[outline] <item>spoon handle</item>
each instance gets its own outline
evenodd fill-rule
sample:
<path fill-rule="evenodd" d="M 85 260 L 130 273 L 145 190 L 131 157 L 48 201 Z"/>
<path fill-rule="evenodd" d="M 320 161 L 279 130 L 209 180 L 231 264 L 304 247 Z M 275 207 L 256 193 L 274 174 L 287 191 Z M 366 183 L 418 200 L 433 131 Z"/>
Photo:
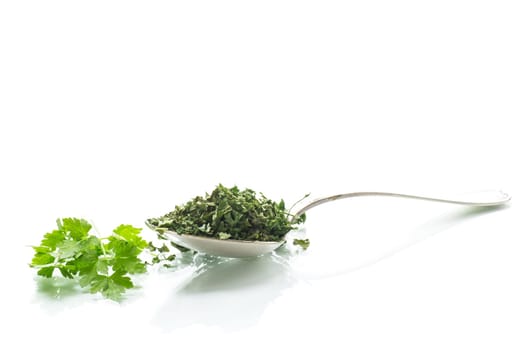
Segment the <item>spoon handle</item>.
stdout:
<path fill-rule="evenodd" d="M 510 195 L 501 191 L 484 191 L 472 193 L 463 194 L 448 198 L 431 197 L 387 192 L 354 192 L 321 197 L 312 201 L 297 211 L 294 215 L 296 217 L 317 206 L 325 203 L 345 198 L 371 196 L 380 196 L 404 198 L 421 200 L 445 203 L 480 207 L 497 206 L 505 204 L 509 202 L 511 198 Z"/>

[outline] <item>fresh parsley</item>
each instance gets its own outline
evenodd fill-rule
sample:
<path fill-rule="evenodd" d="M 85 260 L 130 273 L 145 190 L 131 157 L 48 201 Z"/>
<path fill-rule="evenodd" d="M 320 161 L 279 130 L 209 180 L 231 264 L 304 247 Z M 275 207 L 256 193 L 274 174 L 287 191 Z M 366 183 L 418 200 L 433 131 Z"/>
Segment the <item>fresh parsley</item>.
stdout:
<path fill-rule="evenodd" d="M 114 229 L 112 234 L 106 237 L 98 237 L 90 233 L 92 225 L 84 219 L 74 218 L 57 219 L 57 229 L 45 234 L 39 246 L 33 246 L 35 253 L 30 265 L 38 270 L 38 275 L 48 278 L 52 277 L 55 271 L 59 271 L 62 276 L 70 279 L 77 278 L 80 286 L 88 288 L 93 293 L 99 292 L 104 296 L 111 299 L 119 300 L 124 292 L 134 286 L 130 275 L 146 272 L 146 262 L 138 257 L 149 244 L 140 237 L 141 229 L 128 225 L 121 225 Z"/>

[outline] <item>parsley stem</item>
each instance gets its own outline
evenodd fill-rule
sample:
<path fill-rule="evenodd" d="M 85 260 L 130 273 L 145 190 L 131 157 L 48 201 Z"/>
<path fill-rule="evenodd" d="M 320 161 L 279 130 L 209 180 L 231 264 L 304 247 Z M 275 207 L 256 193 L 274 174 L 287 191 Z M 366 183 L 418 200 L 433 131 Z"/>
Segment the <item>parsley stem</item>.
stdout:
<path fill-rule="evenodd" d="M 59 263 L 55 262 L 47 264 L 41 265 L 32 265 L 32 267 L 36 268 L 40 268 L 53 267 L 58 268 L 65 267 L 66 265 Z"/>
<path fill-rule="evenodd" d="M 102 250 L 103 254 L 103 256 L 106 256 L 107 254 L 105 249 L 104 244 L 102 240 L 100 240 L 100 246 Z"/>
<path fill-rule="evenodd" d="M 105 237 L 100 237 L 101 235 L 95 224 L 90 219 L 90 223 L 95 232 L 97 237 L 99 237 L 100 242 L 100 246 L 104 256 L 108 255 L 107 254 L 104 245 L 103 240 L 108 239 Z"/>

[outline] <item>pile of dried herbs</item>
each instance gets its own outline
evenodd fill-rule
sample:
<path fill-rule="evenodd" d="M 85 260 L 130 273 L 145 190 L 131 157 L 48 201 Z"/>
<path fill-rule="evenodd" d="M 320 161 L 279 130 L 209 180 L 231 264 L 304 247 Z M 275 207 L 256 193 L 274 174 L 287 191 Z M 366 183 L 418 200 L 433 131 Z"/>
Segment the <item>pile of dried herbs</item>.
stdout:
<path fill-rule="evenodd" d="M 240 190 L 237 186 L 229 188 L 219 184 L 212 193 L 204 196 L 197 196 L 185 204 L 176 206 L 174 210 L 160 217 L 147 220 L 148 225 L 159 231 L 167 230 L 182 234 L 201 236 L 219 239 L 269 241 L 282 241 L 288 232 L 297 228 L 297 225 L 304 222 L 306 218 L 304 214 L 298 217 L 294 217 L 286 209 L 284 201 L 275 202 L 267 198 L 262 194 L 249 189 Z"/>

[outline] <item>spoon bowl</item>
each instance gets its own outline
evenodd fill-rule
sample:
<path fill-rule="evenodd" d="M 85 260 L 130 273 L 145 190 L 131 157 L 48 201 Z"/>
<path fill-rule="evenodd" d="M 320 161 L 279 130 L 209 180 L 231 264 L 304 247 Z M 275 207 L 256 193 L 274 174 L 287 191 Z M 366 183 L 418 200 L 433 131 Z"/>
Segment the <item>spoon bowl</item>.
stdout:
<path fill-rule="evenodd" d="M 281 246 L 286 241 L 281 241 L 277 242 L 273 241 L 254 241 L 234 240 L 230 239 L 224 240 L 199 236 L 187 235 L 181 235 L 171 231 L 166 231 L 165 234 L 179 244 L 185 247 L 193 250 L 211 255 L 235 258 L 245 258 L 257 256 L 269 253 Z"/>
<path fill-rule="evenodd" d="M 193 250 L 211 255 L 236 258 L 246 258 L 253 257 L 269 253 L 276 249 L 286 241 L 284 240 L 276 242 L 272 241 L 252 241 L 234 240 L 230 239 L 224 240 L 199 236 L 187 235 L 181 235 L 171 231 L 164 232 L 178 244 Z M 511 199 L 510 195 L 501 191 L 483 191 L 459 195 L 448 198 L 429 197 L 387 192 L 355 192 L 322 197 L 309 202 L 300 209 L 296 211 L 293 217 L 299 216 L 308 210 L 319 205 L 329 202 L 345 198 L 369 196 L 381 196 L 420 200 L 476 207 L 484 207 L 499 206 L 507 204 Z"/>

